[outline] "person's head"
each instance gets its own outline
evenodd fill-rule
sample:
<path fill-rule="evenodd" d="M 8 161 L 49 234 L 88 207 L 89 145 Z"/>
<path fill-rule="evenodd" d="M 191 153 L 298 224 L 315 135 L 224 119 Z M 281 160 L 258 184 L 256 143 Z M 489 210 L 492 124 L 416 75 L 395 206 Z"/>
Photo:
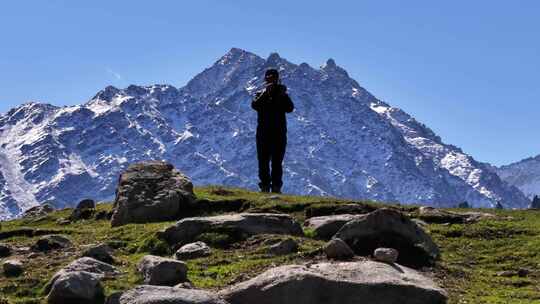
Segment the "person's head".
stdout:
<path fill-rule="evenodd" d="M 265 81 L 267 84 L 278 83 L 279 78 L 279 74 L 278 70 L 274 69 L 267 69 L 265 73 Z"/>

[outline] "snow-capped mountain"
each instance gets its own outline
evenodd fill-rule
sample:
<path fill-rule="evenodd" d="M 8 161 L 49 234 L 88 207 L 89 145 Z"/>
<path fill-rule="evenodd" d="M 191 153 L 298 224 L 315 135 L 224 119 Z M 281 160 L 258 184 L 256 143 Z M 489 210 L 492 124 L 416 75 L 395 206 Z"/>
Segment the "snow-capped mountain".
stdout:
<path fill-rule="evenodd" d="M 524 159 L 518 162 L 496 168 L 494 168 L 502 180 L 520 189 L 528 198 L 532 199 L 536 195 L 540 195 L 540 155 Z"/>
<path fill-rule="evenodd" d="M 511 207 L 526 207 L 528 201 L 520 191 L 506 184 L 484 164 L 477 162 L 458 148 L 444 143 L 428 128 L 404 112 L 377 99 L 348 76 L 347 72 L 330 59 L 321 68 L 314 68 L 305 63 L 294 64 L 274 53 L 265 59 L 246 51 L 234 48 L 179 90 L 171 85 L 134 86 L 121 89 L 108 86 L 84 105 L 61 107 L 38 103 L 26 103 L 0 116 L 0 218 L 16 216 L 25 208 L 48 201 L 58 206 L 72 205 L 83 198 L 106 199 L 113 197 L 118 175 L 129 163 L 147 159 L 165 159 L 190 176 L 196 185 L 219 184 L 257 189 L 257 169 L 255 143 L 256 113 L 250 107 L 250 101 L 255 92 L 262 88 L 265 68 L 277 67 L 297 109 L 288 116 L 288 147 L 284 165 L 284 193 L 322 195 L 447 206 L 466 201 L 478 207 L 492 207 L 498 200 Z"/>

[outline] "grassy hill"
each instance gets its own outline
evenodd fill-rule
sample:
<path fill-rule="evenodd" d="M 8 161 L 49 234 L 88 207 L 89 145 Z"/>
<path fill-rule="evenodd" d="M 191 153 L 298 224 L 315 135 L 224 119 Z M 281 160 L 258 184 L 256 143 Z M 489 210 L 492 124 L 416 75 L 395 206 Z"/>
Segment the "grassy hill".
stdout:
<path fill-rule="evenodd" d="M 442 259 L 434 268 L 422 269 L 448 291 L 451 304 L 466 303 L 540 303 L 540 211 L 524 210 L 518 211 L 496 210 L 482 210 L 498 215 L 499 219 L 486 219 L 470 224 L 427 224 L 426 229 L 441 249 Z M 8 258 L 20 258 L 24 263 L 25 272 L 22 276 L 8 278 L 0 274 L 0 303 L 44 303 L 43 287 L 55 272 L 78 257 L 84 249 L 93 244 L 106 243 L 115 248 L 116 266 L 124 273 L 119 278 L 103 282 L 107 294 L 127 289 L 142 282 L 142 278 L 135 268 L 140 258 L 149 253 L 165 256 L 172 254 L 169 247 L 154 236 L 156 232 L 174 223 L 166 222 L 146 224 L 131 224 L 111 229 L 109 221 L 92 219 L 59 225 L 59 219 L 70 217 L 71 209 L 64 209 L 40 218 L 14 220 L 1 223 L 0 242 L 19 248 L 30 247 L 40 236 L 10 236 L 11 232 L 26 228 L 39 229 L 40 233 L 56 233 L 65 235 L 76 245 L 72 248 L 45 253 L 16 255 Z M 313 238 L 313 231 L 306 231 L 306 237 L 296 237 L 301 246 L 298 253 L 277 257 L 268 255 L 265 250 L 272 240 L 286 237 L 269 235 L 252 237 L 243 241 L 232 240 L 229 236 L 216 233 L 203 234 L 200 238 L 214 248 L 211 256 L 188 261 L 188 277 L 197 288 L 216 289 L 247 279 L 273 266 L 323 259 L 319 249 L 326 242 Z M 302 223 L 305 218 L 306 210 L 326 210 L 350 201 L 328 198 L 281 195 L 277 197 L 239 189 L 216 187 L 195 188 L 196 197 L 212 200 L 246 200 L 241 209 L 245 211 L 268 211 L 288 213 Z M 98 204 L 97 211 L 110 211 L 113 204 Z M 407 212 L 414 212 L 415 208 L 410 206 L 393 206 Z M 519 269 L 530 270 L 522 276 L 516 275 Z M 503 271 L 507 271 L 507 275 L 499 275 Z M 210 215 L 202 210 L 203 215 Z"/>

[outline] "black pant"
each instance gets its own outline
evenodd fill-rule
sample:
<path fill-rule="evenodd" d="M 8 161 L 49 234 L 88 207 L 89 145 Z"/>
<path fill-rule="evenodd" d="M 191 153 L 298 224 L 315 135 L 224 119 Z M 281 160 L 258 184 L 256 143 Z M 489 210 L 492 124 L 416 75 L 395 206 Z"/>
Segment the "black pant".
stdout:
<path fill-rule="evenodd" d="M 263 135 L 258 133 L 256 138 L 257 146 L 257 152 L 259 168 L 260 187 L 272 187 L 273 190 L 280 190 L 283 184 L 282 179 L 283 172 L 282 165 L 285 153 L 287 141 L 286 135 L 280 134 Z M 270 174 L 270 161 L 271 163 L 272 170 Z"/>

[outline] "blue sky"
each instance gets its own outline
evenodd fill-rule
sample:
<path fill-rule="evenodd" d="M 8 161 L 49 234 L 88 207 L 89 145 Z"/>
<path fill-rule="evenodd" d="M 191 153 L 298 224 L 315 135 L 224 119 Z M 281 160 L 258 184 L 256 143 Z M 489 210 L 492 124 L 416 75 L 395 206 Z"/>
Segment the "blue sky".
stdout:
<path fill-rule="evenodd" d="M 540 98 L 539 72 L 540 68 L 540 1 L 359 1 L 246 1 L 242 0 L 152 1 L 5 1 L 0 4 L 0 114 L 29 99 L 60 105 L 82 104 L 108 84 L 123 87 L 132 84 L 168 83 L 179 87 L 234 46 L 242 48 L 265 57 L 273 51 L 295 63 L 305 62 L 318 67 L 330 56 L 364 87 L 381 99 L 408 112 L 439 134 L 445 142 L 458 146 L 478 160 L 500 165 L 540 154 L 539 128 Z"/>

